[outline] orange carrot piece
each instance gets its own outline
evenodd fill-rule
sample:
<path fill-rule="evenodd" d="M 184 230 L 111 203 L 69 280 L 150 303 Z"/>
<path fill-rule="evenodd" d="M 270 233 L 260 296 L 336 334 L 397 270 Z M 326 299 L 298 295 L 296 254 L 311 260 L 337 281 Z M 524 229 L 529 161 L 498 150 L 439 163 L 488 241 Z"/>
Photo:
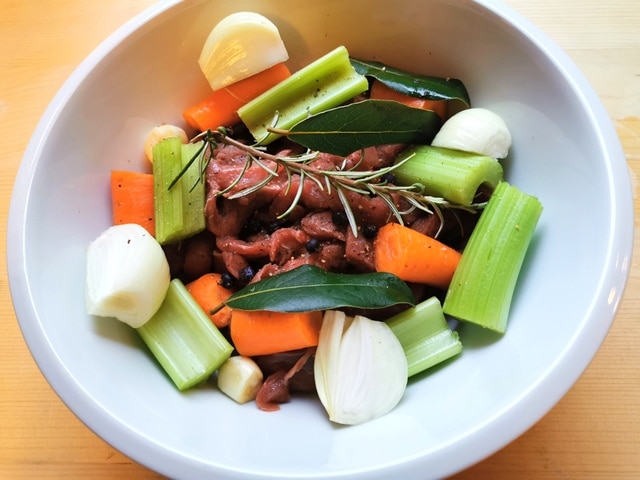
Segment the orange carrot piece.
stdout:
<path fill-rule="evenodd" d="M 389 223 L 380 228 L 374 242 L 374 259 L 375 267 L 378 272 L 385 272 L 394 274 L 404 281 L 424 284 L 443 289 L 448 288 L 461 256 L 459 252 L 435 239 L 410 228 L 396 223 Z"/>
<path fill-rule="evenodd" d="M 183 116 L 189 126 L 200 131 L 213 130 L 221 126 L 231 126 L 241 121 L 236 111 L 244 105 L 291 75 L 290 71 L 284 63 L 280 63 L 254 75 L 223 88 L 215 91 L 195 105 L 188 108 L 183 112 Z"/>
<path fill-rule="evenodd" d="M 152 174 L 139 172 L 115 170 L 111 172 L 111 190 L 113 225 L 132 223 L 138 224 L 146 228 L 151 235 L 155 235 L 154 202 L 154 182 Z"/>
<path fill-rule="evenodd" d="M 403 94 L 394 90 L 378 80 L 373 81 L 370 91 L 370 99 L 389 100 L 393 100 L 404 104 L 410 107 L 434 111 L 437 114 L 444 120 L 447 113 L 447 100 L 435 100 L 418 98 Z"/>
<path fill-rule="evenodd" d="M 224 302 L 232 293 L 231 291 L 221 285 L 221 274 L 215 273 L 207 273 L 192 281 L 186 284 L 185 287 L 196 301 L 209 316 L 214 324 L 219 328 L 227 326 L 231 319 L 231 309 L 226 306 L 212 314 L 212 312 Z"/>
<path fill-rule="evenodd" d="M 238 353 L 245 356 L 265 355 L 275 353 L 279 353 L 308 347 L 317 346 L 322 319 L 322 312 L 318 311 L 294 313 L 286 313 L 263 311 L 253 311 L 233 310 L 230 326 L 231 339 Z"/>

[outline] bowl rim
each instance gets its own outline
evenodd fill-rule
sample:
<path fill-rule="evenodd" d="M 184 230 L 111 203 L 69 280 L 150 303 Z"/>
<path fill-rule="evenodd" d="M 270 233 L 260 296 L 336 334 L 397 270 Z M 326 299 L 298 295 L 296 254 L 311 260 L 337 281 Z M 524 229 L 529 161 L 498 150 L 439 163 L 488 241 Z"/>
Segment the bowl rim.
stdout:
<path fill-rule="evenodd" d="M 511 24 L 552 62 L 580 96 L 580 100 L 600 135 L 600 142 L 605 148 L 613 212 L 608 243 L 606 267 L 597 291 L 609 292 L 607 298 L 595 298 L 589 311 L 591 320 L 586 322 L 573 343 L 567 346 L 562 355 L 563 369 L 552 368 L 549 375 L 523 392 L 519 401 L 498 417 L 487 419 L 486 423 L 461 440 L 454 449 L 445 447 L 429 457 L 429 467 L 435 476 L 451 475 L 472 465 L 494 453 L 518 437 L 544 416 L 570 389 L 590 363 L 606 336 L 613 322 L 627 283 L 633 247 L 633 229 L 622 228 L 634 222 L 632 190 L 624 153 L 615 129 L 601 101 L 582 73 L 567 54 L 536 26 L 499 0 L 473 0 L 490 13 Z M 58 115 L 77 87 L 90 72 L 124 40 L 162 14 L 175 8 L 186 8 L 192 1 L 166 0 L 151 6 L 121 26 L 99 45 L 72 73 L 55 95 L 42 116 L 27 146 L 14 183 L 7 225 L 7 267 L 12 301 L 21 331 L 35 361 L 51 387 L 72 412 L 95 433 L 119 450 L 144 465 L 168 475 L 187 475 L 196 478 L 213 473 L 230 478 L 252 478 L 247 471 L 211 471 L 211 465 L 205 465 L 149 442 L 142 434 L 133 431 L 96 405 L 90 394 L 70 380 L 53 347 L 40 328 L 38 316 L 33 307 L 23 254 L 25 250 L 25 214 L 36 164 L 44 143 Z M 424 468 L 424 458 L 417 456 L 409 461 L 391 466 L 380 474 L 382 478 L 391 474 L 409 476 L 418 469 Z M 357 472 L 347 472 L 348 478 L 361 478 Z M 536 395 L 543 387 L 545 396 Z M 470 452 L 461 458 L 460 451 Z M 253 478 L 267 478 L 260 475 Z"/>

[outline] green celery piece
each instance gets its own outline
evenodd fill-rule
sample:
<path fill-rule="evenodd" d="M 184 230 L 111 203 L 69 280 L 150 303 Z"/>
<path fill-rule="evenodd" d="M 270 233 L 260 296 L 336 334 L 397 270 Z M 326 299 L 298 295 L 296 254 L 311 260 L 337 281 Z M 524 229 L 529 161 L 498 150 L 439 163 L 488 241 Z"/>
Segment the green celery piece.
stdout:
<path fill-rule="evenodd" d="M 206 223 L 204 212 L 205 196 L 204 183 L 201 178 L 202 172 L 201 158 L 203 154 L 202 142 L 191 144 L 183 144 L 177 136 L 160 141 L 153 149 L 154 203 L 154 209 L 156 228 L 156 238 L 160 244 L 166 244 L 178 241 L 193 235 L 205 229 Z M 195 155 L 200 156 L 186 168 Z"/>
<path fill-rule="evenodd" d="M 410 377 L 457 355 L 462 351 L 462 345 L 457 332 L 451 330 L 444 316 L 440 302 L 437 297 L 432 297 L 390 318 L 386 322 L 401 343 L 406 355 L 409 369 L 408 373 Z"/>
<path fill-rule="evenodd" d="M 185 390 L 209 378 L 230 356 L 233 350 L 232 346 L 215 326 L 209 317 L 196 302 L 180 280 L 174 278 L 171 282 L 165 298 L 158 312 L 147 322 L 137 330 L 144 342 L 180 391 Z"/>
<path fill-rule="evenodd" d="M 268 126 L 285 131 L 309 116 L 340 105 L 368 89 L 368 81 L 366 77 L 357 73 L 351 64 L 348 52 L 344 46 L 340 46 L 293 74 L 288 78 L 240 108 L 237 113 L 259 144 L 268 144 L 280 137 L 280 133 L 268 132 Z"/>
<path fill-rule="evenodd" d="M 408 186 L 417 183 L 423 185 L 425 194 L 440 197 L 453 203 L 467 206 L 471 205 L 480 185 L 485 184 L 493 188 L 503 179 L 503 168 L 499 162 L 488 156 L 426 145 L 417 145 L 406 150 L 400 154 L 396 160 L 397 166 L 393 171 L 397 184 Z"/>
<path fill-rule="evenodd" d="M 523 192 L 506 182 L 501 182 L 495 189 L 467 243 L 444 300 L 443 309 L 446 314 L 467 322 L 473 323 L 502 334 L 506 331 L 508 317 L 517 280 L 530 242 L 543 209 L 542 205 L 538 199 Z"/>

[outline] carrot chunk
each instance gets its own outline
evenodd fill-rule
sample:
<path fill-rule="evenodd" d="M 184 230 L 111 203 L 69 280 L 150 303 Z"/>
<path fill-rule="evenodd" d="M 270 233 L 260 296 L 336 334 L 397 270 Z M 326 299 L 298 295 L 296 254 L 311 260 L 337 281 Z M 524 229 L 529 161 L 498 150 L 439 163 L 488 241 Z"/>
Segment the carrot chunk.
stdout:
<path fill-rule="evenodd" d="M 447 289 L 462 255 L 458 252 L 435 239 L 405 226 L 395 223 L 390 223 L 380 228 L 374 242 L 374 260 L 376 271 L 394 274 L 404 281 L 419 283 L 442 289 Z"/>
<path fill-rule="evenodd" d="M 289 351 L 318 345 L 319 334 L 322 321 L 322 312 L 318 311 L 308 312 L 285 313 L 264 311 L 255 311 L 233 310 L 230 326 L 231 339 L 239 355 L 249 356 L 264 355 Z"/>
<path fill-rule="evenodd" d="M 185 285 L 187 290 L 210 318 L 215 325 L 219 328 L 227 326 L 231 319 L 231 309 L 226 306 L 212 314 L 212 312 L 230 296 L 232 292 L 221 285 L 221 274 L 215 273 L 208 273 L 201 276 Z"/>
<path fill-rule="evenodd" d="M 115 225 L 134 223 L 143 226 L 151 235 L 155 235 L 154 202 L 154 182 L 152 174 L 138 172 L 113 170 L 111 173 L 111 192 L 113 223 Z"/>
<path fill-rule="evenodd" d="M 183 111 L 183 116 L 189 126 L 200 131 L 213 130 L 221 126 L 231 126 L 241 121 L 236 111 L 244 105 L 291 75 L 289 69 L 284 63 L 280 63 L 252 76 L 215 91 L 199 102 Z"/>
<path fill-rule="evenodd" d="M 410 107 L 433 111 L 440 116 L 440 118 L 444 120 L 447 113 L 447 100 L 437 100 L 418 98 L 403 94 L 394 90 L 378 80 L 374 80 L 370 89 L 370 99 L 387 100 L 393 100 L 404 104 Z"/>

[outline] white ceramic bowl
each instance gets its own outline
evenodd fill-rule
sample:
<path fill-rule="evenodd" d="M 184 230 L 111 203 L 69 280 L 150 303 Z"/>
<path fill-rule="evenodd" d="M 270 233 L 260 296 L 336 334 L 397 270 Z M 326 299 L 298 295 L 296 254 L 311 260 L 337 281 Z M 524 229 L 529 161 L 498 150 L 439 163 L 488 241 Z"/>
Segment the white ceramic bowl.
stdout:
<path fill-rule="evenodd" d="M 400 0 L 392 6 L 381 0 L 328 0 L 317 2 L 248 0 L 161 2 L 121 28 L 82 63 L 58 93 L 39 124 L 28 147 L 16 181 L 8 228 L 8 265 L 13 302 L 24 336 L 43 374 L 70 409 L 107 442 L 139 462 L 173 478 L 424 478 L 451 475 L 498 450 L 539 420 L 573 384 L 594 355 L 608 331 L 626 283 L 632 245 L 632 203 L 627 167 L 616 134 L 598 98 L 569 58 L 534 26 L 500 3 L 487 0 Z M 498 341 L 475 328 L 461 331 L 465 350 L 460 359 L 411 383 L 401 404 L 389 415 L 357 427 L 339 428 L 329 423 L 318 401 L 297 398 L 276 413 L 262 413 L 252 404 L 238 406 L 212 387 L 179 394 L 127 326 L 86 316 L 83 301 L 85 248 L 110 222 L 108 179 L 110 169 L 138 169 L 142 163 L 141 144 L 150 127 L 162 122 L 179 122 L 182 109 L 204 95 L 208 88 L 196 65 L 200 47 L 213 24 L 235 9 L 263 12 L 279 26 L 296 68 L 343 43 L 354 57 L 379 60 L 410 71 L 457 77 L 465 81 L 475 105 L 489 107 L 503 116 L 513 132 L 514 147 L 506 168 L 509 181 L 541 199 L 545 209 L 517 287 L 507 334 Z"/>

